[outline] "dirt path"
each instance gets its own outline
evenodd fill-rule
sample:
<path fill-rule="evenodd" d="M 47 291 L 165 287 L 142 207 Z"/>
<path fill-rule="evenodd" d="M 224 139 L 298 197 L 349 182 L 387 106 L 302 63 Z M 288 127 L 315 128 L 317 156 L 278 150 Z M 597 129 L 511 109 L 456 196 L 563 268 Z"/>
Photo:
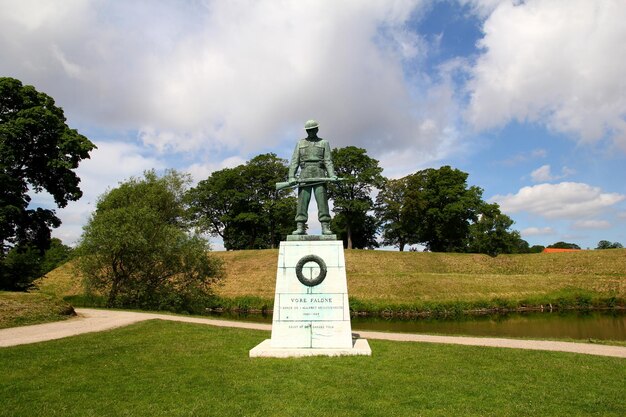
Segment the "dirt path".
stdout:
<path fill-rule="evenodd" d="M 78 317 L 64 321 L 21 327 L 5 329 L 0 329 L 0 347 L 5 347 L 57 339 L 85 333 L 102 331 L 124 326 L 141 321 L 157 319 L 218 326 L 270 331 L 272 325 L 251 323 L 150 313 L 131 312 L 77 308 Z M 442 336 L 364 331 L 356 331 L 361 338 L 387 340 L 407 342 L 421 342 L 493 347 L 567 352 L 626 358 L 626 347 L 579 343 L 548 341 L 493 338 Z"/>

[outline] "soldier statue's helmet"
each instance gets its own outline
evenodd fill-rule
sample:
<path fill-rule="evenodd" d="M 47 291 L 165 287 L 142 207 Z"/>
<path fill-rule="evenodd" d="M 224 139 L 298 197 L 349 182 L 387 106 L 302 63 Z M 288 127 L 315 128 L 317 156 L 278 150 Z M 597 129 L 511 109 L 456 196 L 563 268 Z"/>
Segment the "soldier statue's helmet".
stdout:
<path fill-rule="evenodd" d="M 316 121 L 311 119 L 306 122 L 304 128 L 306 130 L 314 129 L 319 127 L 319 123 Z"/>

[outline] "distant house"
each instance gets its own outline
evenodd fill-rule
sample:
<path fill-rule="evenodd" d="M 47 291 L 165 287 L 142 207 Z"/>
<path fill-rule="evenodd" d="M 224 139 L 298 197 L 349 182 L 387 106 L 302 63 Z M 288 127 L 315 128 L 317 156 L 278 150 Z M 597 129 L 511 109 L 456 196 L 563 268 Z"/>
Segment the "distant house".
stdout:
<path fill-rule="evenodd" d="M 580 249 L 570 249 L 552 248 L 547 248 L 543 249 L 542 253 L 551 253 L 570 252 L 577 252 L 582 250 Z"/>

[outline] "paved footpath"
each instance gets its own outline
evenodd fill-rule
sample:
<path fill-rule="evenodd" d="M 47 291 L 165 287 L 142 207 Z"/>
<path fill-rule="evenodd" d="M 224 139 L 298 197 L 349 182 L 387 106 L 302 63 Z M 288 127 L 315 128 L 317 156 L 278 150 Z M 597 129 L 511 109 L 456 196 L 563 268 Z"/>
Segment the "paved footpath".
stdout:
<path fill-rule="evenodd" d="M 124 326 L 141 321 L 157 319 L 216 326 L 271 331 L 271 325 L 267 324 L 252 323 L 151 313 L 147 313 L 77 308 L 78 316 L 64 321 L 28 326 L 4 329 L 0 329 L 0 347 L 13 346 L 63 338 L 85 333 L 102 331 Z M 420 342 L 523 349 L 566 352 L 626 358 L 626 347 L 582 343 L 494 338 L 443 336 L 365 331 L 356 331 L 361 338 L 409 342 Z"/>

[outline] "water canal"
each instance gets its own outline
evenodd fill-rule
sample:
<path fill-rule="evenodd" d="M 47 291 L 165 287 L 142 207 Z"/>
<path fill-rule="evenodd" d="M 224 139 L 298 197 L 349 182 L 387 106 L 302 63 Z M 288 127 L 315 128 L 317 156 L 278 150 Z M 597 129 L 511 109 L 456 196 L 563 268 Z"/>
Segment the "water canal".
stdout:
<path fill-rule="evenodd" d="M 514 313 L 480 316 L 475 316 L 453 319 L 405 319 L 374 317 L 352 317 L 352 324 L 353 331 L 363 330 L 391 332 L 500 337 L 529 338 L 552 339 L 590 339 L 626 341 L 626 311 L 601 312 L 597 311 L 589 312 L 552 312 Z M 256 322 L 271 323 L 272 319 L 271 315 L 251 314 L 221 314 L 219 318 Z"/>

